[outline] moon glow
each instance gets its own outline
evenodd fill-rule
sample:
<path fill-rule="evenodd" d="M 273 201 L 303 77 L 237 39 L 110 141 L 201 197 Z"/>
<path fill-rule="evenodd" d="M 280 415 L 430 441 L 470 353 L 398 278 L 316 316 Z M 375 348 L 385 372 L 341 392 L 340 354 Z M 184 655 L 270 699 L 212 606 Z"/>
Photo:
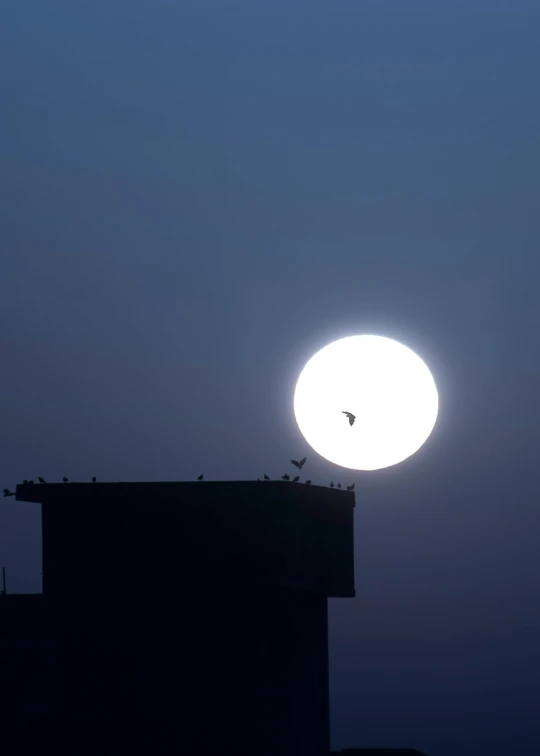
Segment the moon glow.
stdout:
<path fill-rule="evenodd" d="M 413 455 L 425 442 L 433 430 L 438 415 L 438 394 L 434 379 L 424 361 L 407 347 L 389 338 L 371 335 L 361 335 L 341 339 L 328 345 L 318 352 L 307 362 L 298 379 L 294 395 L 294 412 L 300 431 L 310 446 L 325 459 L 346 468 L 358 470 L 376 470 L 394 465 Z M 352 427 L 343 412 L 349 412 L 357 417 Z"/>

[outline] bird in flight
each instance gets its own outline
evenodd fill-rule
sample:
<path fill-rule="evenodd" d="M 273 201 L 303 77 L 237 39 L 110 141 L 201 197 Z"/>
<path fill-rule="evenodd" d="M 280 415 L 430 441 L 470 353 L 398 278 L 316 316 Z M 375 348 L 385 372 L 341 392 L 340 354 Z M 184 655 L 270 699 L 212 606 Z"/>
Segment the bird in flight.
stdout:
<path fill-rule="evenodd" d="M 38 476 L 38 480 L 40 483 L 44 483 L 46 482 L 42 477 Z"/>
<path fill-rule="evenodd" d="M 3 491 L 3 496 L 5 497 L 10 496 L 14 496 L 15 494 L 15 492 L 10 492 L 8 488 L 4 488 Z"/>
<path fill-rule="evenodd" d="M 201 476 L 198 476 L 197 480 L 199 480 L 199 481 L 203 479 L 203 474 L 199 475 Z"/>
<path fill-rule="evenodd" d="M 350 425 L 352 426 L 353 425 L 356 418 L 352 413 L 343 411 L 341 412 L 346 415 L 348 417 Z"/>
<path fill-rule="evenodd" d="M 293 460 L 291 460 L 291 461 L 293 465 L 300 469 L 303 467 L 306 461 L 306 458 L 304 458 L 299 461 Z"/>

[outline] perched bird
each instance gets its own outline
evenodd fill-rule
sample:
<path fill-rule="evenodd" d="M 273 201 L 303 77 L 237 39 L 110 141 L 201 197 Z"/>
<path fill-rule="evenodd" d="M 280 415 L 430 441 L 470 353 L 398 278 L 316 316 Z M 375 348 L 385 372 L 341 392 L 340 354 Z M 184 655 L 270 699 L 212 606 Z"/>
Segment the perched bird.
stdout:
<path fill-rule="evenodd" d="M 311 484 L 311 480 L 307 480 L 306 479 L 305 484 L 309 485 Z"/>
<path fill-rule="evenodd" d="M 338 488 L 341 488 L 341 484 L 339 482 L 337 485 Z"/>
<path fill-rule="evenodd" d="M 264 476 L 264 480 L 270 480 L 270 479 L 265 473 Z"/>
<path fill-rule="evenodd" d="M 352 484 L 348 486 L 347 485 L 347 490 L 350 491 L 354 489 L 354 485 L 355 485 L 354 483 Z"/>
<path fill-rule="evenodd" d="M 199 475 L 201 476 L 198 476 L 197 480 L 199 480 L 199 481 L 203 479 L 203 474 Z"/>
<path fill-rule="evenodd" d="M 302 469 L 302 468 L 306 461 L 306 458 L 304 458 L 299 461 L 293 460 L 291 460 L 292 464 L 300 469 Z"/>
<path fill-rule="evenodd" d="M 69 482 L 68 481 L 67 477 L 63 477 L 63 482 L 65 483 Z"/>
<path fill-rule="evenodd" d="M 29 480 L 29 484 L 34 484 L 34 480 Z"/>
<path fill-rule="evenodd" d="M 27 484 L 29 483 L 28 479 L 24 479 L 23 482 L 23 484 Z"/>
<path fill-rule="evenodd" d="M 286 481 L 290 480 L 290 478 L 288 474 L 286 472 L 282 478 L 284 480 L 288 480 Z"/>
<path fill-rule="evenodd" d="M 10 490 L 6 488 L 4 489 L 3 490 L 3 496 L 5 497 L 10 496 L 14 496 L 15 494 L 15 492 L 8 491 Z"/>
<path fill-rule="evenodd" d="M 333 488 L 334 486 L 333 480 L 330 484 L 330 487 Z"/>
<path fill-rule="evenodd" d="M 299 480 L 299 476 L 296 476 L 293 480 L 293 482 L 298 482 Z"/>
<path fill-rule="evenodd" d="M 94 477 L 96 476 L 92 477 L 92 482 L 95 483 L 96 481 L 96 477 Z"/>
<path fill-rule="evenodd" d="M 41 483 L 46 483 L 46 482 L 42 477 L 38 476 L 38 481 Z"/>
<path fill-rule="evenodd" d="M 352 413 L 343 411 L 341 412 L 346 415 L 348 417 L 350 425 L 352 426 L 353 425 L 356 418 Z"/>

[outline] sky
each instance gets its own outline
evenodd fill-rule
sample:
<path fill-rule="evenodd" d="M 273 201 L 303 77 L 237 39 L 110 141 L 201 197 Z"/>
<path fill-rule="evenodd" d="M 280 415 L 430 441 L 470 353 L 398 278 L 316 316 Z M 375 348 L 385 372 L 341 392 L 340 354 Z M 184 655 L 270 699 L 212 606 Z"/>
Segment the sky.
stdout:
<path fill-rule="evenodd" d="M 292 472 L 289 459 L 307 456 L 305 471 L 314 482 L 355 482 L 355 598 L 329 598 L 332 747 L 388 746 L 417 748 L 430 756 L 536 754 L 540 751 L 540 582 L 538 449 L 540 445 L 540 300 L 537 295 L 540 266 L 540 100 L 538 93 L 540 5 L 532 0 L 275 1 L 69 0 L 5 0 L 0 28 L 0 220 L 2 248 L 0 314 L 1 487 L 13 487 L 24 478 L 126 480 L 252 479 Z M 310 450 L 295 423 L 292 401 L 296 380 L 308 357 L 335 339 L 364 332 L 394 338 L 416 351 L 431 369 L 439 390 L 440 414 L 430 439 L 413 457 L 389 469 L 361 473 L 337 467 Z M 0 508 L 0 554 L 9 592 L 41 592 L 40 506 L 7 498 Z"/>

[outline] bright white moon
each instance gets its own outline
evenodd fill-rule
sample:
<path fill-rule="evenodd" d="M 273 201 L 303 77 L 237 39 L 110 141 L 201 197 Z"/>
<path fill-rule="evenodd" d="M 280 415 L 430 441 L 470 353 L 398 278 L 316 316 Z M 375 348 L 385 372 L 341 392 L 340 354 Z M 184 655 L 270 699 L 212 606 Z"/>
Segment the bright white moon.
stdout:
<path fill-rule="evenodd" d="M 341 339 L 328 345 L 313 356 L 305 366 L 297 382 L 294 397 L 294 411 L 300 431 L 313 449 L 327 460 L 346 468 L 360 470 L 374 470 L 394 465 L 413 455 L 425 442 L 433 430 L 438 412 L 438 394 L 434 380 L 425 363 L 409 348 L 391 339 L 372 335 L 360 335 Z M 353 426 L 343 412 L 349 412 L 356 416 Z"/>

